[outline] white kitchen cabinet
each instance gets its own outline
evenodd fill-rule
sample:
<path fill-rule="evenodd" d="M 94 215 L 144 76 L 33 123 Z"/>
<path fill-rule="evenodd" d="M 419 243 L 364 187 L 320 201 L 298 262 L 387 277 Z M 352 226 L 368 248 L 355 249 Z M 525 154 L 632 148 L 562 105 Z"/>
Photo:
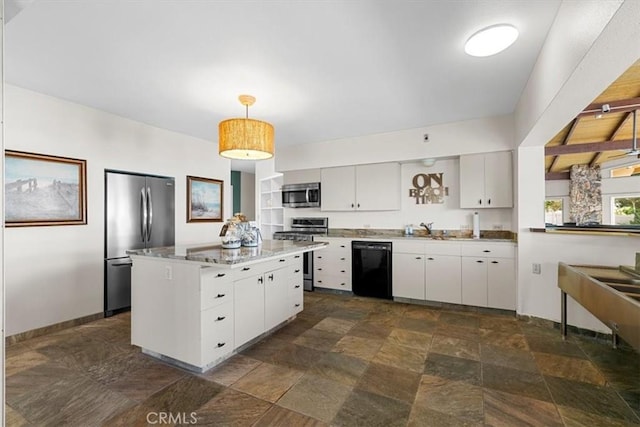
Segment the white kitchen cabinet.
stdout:
<path fill-rule="evenodd" d="M 303 261 L 302 256 L 296 255 L 292 263 L 287 269 L 287 276 L 286 281 L 288 290 L 289 312 L 290 317 L 295 315 L 303 310 Z"/>
<path fill-rule="evenodd" d="M 512 152 L 494 152 L 460 156 L 460 208 L 513 208 L 513 193 Z"/>
<path fill-rule="evenodd" d="M 515 255 L 515 246 L 511 243 L 482 242 L 462 244 L 462 304 L 509 310 L 516 310 Z"/>
<path fill-rule="evenodd" d="M 343 238 L 321 238 L 320 240 L 328 242 L 330 244 L 321 251 L 314 252 L 314 286 L 316 287 L 348 291 L 352 291 L 352 285 L 351 280 L 352 276 L 351 249 L 351 240 Z"/>
<path fill-rule="evenodd" d="M 288 278 L 288 273 L 285 268 L 277 270 L 271 271 L 264 274 L 264 282 L 265 296 L 264 300 L 265 312 L 265 330 L 269 330 L 273 328 L 286 320 L 290 317 Z"/>
<path fill-rule="evenodd" d="M 426 299 L 432 301 L 460 304 L 462 300 L 461 291 L 461 259 L 459 255 L 426 254 Z"/>
<path fill-rule="evenodd" d="M 265 331 L 265 300 L 264 275 L 260 274 L 241 279 L 234 282 L 234 340 L 237 347 L 242 345 L 261 334 Z"/>
<path fill-rule="evenodd" d="M 425 300 L 425 258 L 424 254 L 407 253 L 398 253 L 394 251 L 392 257 L 392 285 L 393 297 L 409 298 L 419 300 Z"/>
<path fill-rule="evenodd" d="M 321 184 L 322 194 L 321 211 L 372 211 L 399 210 L 401 205 L 400 163 L 384 163 L 380 164 L 361 165 L 321 169 Z"/>

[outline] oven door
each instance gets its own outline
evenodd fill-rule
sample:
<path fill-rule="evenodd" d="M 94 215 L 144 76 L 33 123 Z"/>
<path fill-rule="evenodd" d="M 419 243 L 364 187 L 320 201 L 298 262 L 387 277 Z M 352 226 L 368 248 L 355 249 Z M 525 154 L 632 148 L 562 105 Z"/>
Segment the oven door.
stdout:
<path fill-rule="evenodd" d="M 305 291 L 313 291 L 313 262 L 314 252 L 310 251 L 303 254 L 303 285 Z"/>

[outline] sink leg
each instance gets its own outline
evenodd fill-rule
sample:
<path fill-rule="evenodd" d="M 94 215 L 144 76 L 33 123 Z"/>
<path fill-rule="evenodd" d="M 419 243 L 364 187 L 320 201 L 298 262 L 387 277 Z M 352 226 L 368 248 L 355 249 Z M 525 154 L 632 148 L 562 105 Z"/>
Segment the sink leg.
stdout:
<path fill-rule="evenodd" d="M 566 292 L 562 291 L 561 292 L 561 329 L 562 339 L 566 341 L 567 331 L 567 296 Z"/>
<path fill-rule="evenodd" d="M 613 349 L 617 349 L 618 347 L 618 334 L 614 331 L 612 331 L 612 347 Z"/>

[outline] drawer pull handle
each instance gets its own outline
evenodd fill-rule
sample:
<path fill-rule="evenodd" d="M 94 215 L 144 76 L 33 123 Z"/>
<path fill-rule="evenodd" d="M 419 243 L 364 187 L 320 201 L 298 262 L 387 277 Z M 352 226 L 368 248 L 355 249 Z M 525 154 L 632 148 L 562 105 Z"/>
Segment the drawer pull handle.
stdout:
<path fill-rule="evenodd" d="M 299 257 L 300 259 L 300 255 L 295 255 L 294 258 L 298 259 Z"/>
<path fill-rule="evenodd" d="M 279 262 L 284 262 L 287 260 L 283 259 L 280 259 Z"/>
<path fill-rule="evenodd" d="M 318 271 L 321 271 L 322 269 L 323 268 L 318 268 Z"/>
<path fill-rule="evenodd" d="M 481 205 L 482 204 L 482 200 L 480 198 L 478 203 Z"/>
<path fill-rule="evenodd" d="M 341 258 L 339 259 L 341 260 L 345 260 L 345 258 L 343 257 Z"/>
<path fill-rule="evenodd" d="M 225 319 L 227 317 L 223 316 L 218 316 L 216 320 L 217 321 L 221 321 Z"/>
<path fill-rule="evenodd" d="M 300 285 L 295 285 L 294 288 L 296 289 L 300 288 Z"/>
<path fill-rule="evenodd" d="M 489 253 L 492 251 L 488 250 L 483 250 L 484 253 Z"/>
<path fill-rule="evenodd" d="M 491 261 L 491 263 L 496 264 L 498 264 L 498 261 Z"/>
<path fill-rule="evenodd" d="M 340 245 L 341 248 L 345 248 L 345 245 Z"/>
<path fill-rule="evenodd" d="M 488 199 L 488 203 L 490 206 L 491 202 L 491 199 Z"/>
<path fill-rule="evenodd" d="M 295 273 L 299 273 L 300 271 L 300 269 L 297 269 L 293 272 Z"/>
<path fill-rule="evenodd" d="M 416 257 L 415 259 L 419 260 L 423 258 L 421 257 Z"/>
<path fill-rule="evenodd" d="M 216 276 L 218 278 L 223 277 L 227 274 L 223 273 L 218 273 Z"/>
<path fill-rule="evenodd" d="M 259 277 L 258 279 L 258 283 L 263 283 L 263 277 Z"/>
<path fill-rule="evenodd" d="M 223 347 L 226 343 L 224 342 L 222 343 L 218 343 L 217 346 L 219 348 Z"/>
<path fill-rule="evenodd" d="M 433 257 L 429 257 L 426 259 L 430 260 L 434 260 L 434 258 Z"/>
<path fill-rule="evenodd" d="M 345 286 L 345 283 L 344 282 L 339 285 L 344 286 Z"/>
<path fill-rule="evenodd" d="M 226 294 L 216 294 L 218 295 L 214 298 L 221 298 L 225 297 Z"/>
<path fill-rule="evenodd" d="M 273 281 L 274 277 L 273 273 L 272 275 L 271 273 L 268 277 L 269 280 L 272 281 Z"/>
<path fill-rule="evenodd" d="M 341 270 L 341 273 L 345 273 L 346 271 L 345 270 Z"/>
<path fill-rule="evenodd" d="M 322 280 L 317 280 L 318 283 L 322 283 Z"/>
<path fill-rule="evenodd" d="M 480 260 L 475 261 L 478 263 L 484 263 L 484 261 Z"/>
<path fill-rule="evenodd" d="M 300 305 L 301 304 L 297 303 L 296 302 L 295 307 L 299 307 Z"/>
<path fill-rule="evenodd" d="M 250 267 L 246 267 L 242 268 L 242 271 L 246 271 L 250 270 Z"/>

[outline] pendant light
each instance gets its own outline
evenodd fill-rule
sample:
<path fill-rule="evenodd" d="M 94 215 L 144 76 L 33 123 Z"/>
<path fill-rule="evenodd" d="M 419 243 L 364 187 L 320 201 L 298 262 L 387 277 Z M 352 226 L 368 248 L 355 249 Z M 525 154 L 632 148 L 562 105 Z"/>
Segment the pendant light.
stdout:
<path fill-rule="evenodd" d="M 261 160 L 273 157 L 274 151 L 274 129 L 272 125 L 266 122 L 248 118 L 248 108 L 255 103 L 255 97 L 248 95 L 239 95 L 239 102 L 246 107 L 246 114 L 245 118 L 234 118 L 225 120 L 219 123 L 219 154 L 224 157 L 231 159 L 248 160 Z"/>

